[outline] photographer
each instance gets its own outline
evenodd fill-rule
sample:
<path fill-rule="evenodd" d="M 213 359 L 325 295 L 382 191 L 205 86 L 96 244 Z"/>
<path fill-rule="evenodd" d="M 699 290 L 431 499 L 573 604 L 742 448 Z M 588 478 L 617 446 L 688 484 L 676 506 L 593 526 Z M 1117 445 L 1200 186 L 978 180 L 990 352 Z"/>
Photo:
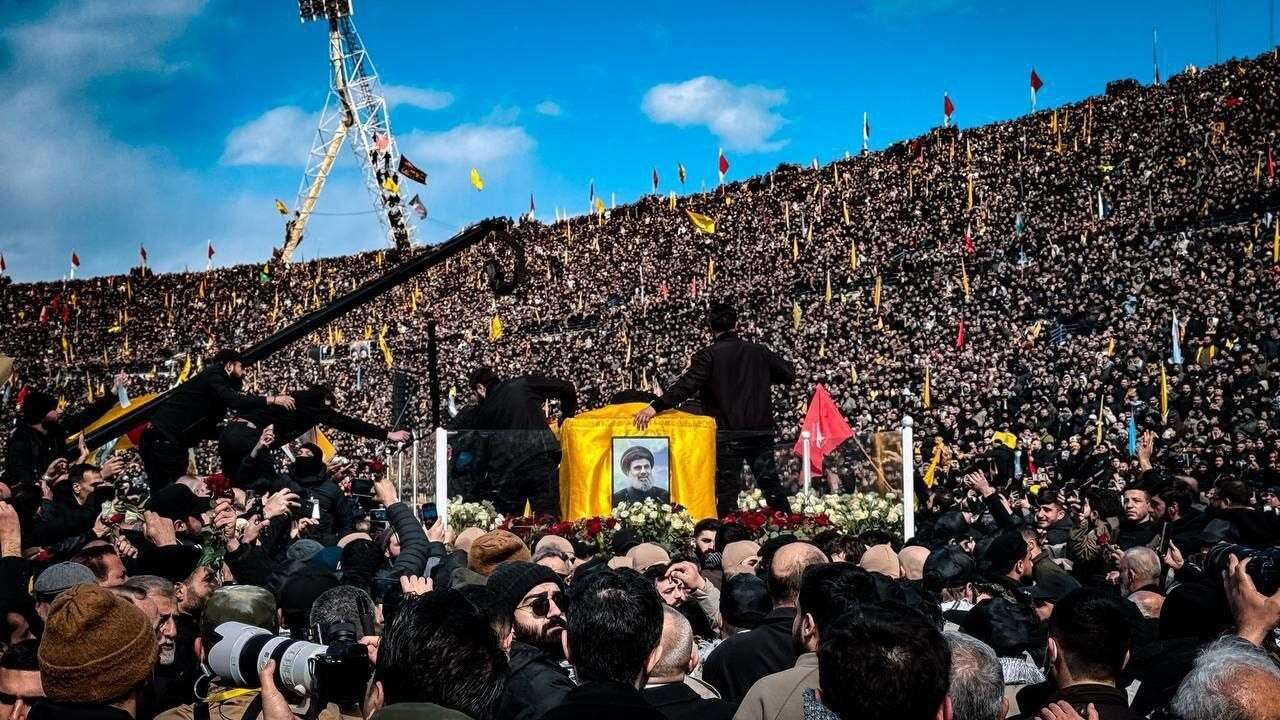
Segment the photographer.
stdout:
<path fill-rule="evenodd" d="M 287 480 L 282 484 L 302 498 L 301 516 L 318 520 L 311 532 L 312 537 L 327 546 L 336 544 L 338 538 L 353 531 L 355 520 L 355 509 L 351 500 L 341 490 L 325 464 L 321 448 L 311 443 L 304 443 L 297 449 Z"/>

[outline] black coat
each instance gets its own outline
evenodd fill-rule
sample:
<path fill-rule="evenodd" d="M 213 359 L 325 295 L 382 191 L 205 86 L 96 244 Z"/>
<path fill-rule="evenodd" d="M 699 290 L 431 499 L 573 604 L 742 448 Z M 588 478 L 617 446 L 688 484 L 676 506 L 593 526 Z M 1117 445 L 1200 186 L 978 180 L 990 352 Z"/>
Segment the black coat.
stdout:
<path fill-rule="evenodd" d="M 645 699 L 669 720 L 731 720 L 736 712 L 735 706 L 731 703 L 715 699 L 704 699 L 691 688 L 682 682 L 676 682 L 645 688 L 642 692 Z"/>
<path fill-rule="evenodd" d="M 729 637 L 710 653 L 704 665 L 703 678 L 719 692 L 723 700 L 735 706 L 739 705 L 752 685 L 764 676 L 792 668 L 795 664 L 797 655 L 792 634 L 792 625 L 796 612 L 795 607 L 773 609 L 758 626 L 750 631 Z"/>
<path fill-rule="evenodd" d="M 537 720 L 550 710 L 562 704 L 571 690 L 575 687 L 568 674 L 555 659 L 536 647 L 522 642 L 514 642 L 511 649 L 509 672 L 503 696 L 500 703 L 497 715 L 498 720 Z"/>
<path fill-rule="evenodd" d="M 273 424 L 275 440 L 272 448 L 282 448 L 319 424 L 354 435 L 375 440 L 385 440 L 388 433 L 387 429 L 344 414 L 327 404 L 324 391 L 318 388 L 309 388 L 304 390 L 292 391 L 288 394 L 295 399 L 295 409 L 291 411 L 276 404 L 236 413 L 238 417 L 248 421 L 260 430 Z"/>
<path fill-rule="evenodd" d="M 66 444 L 67 437 L 82 430 L 106 413 L 116 402 L 115 396 L 108 395 L 78 412 L 64 414 L 59 421 L 42 433 L 20 419 L 10 436 L 6 453 L 4 481 L 12 488 L 21 485 L 37 485 L 50 464 L 59 456 L 71 461 L 77 457 L 78 451 L 73 447 L 69 449 Z"/>
<path fill-rule="evenodd" d="M 576 412 L 577 402 L 576 391 L 571 383 L 541 376 L 525 376 L 510 379 L 489 388 L 471 420 L 472 429 L 485 431 L 485 454 L 490 468 L 497 471 L 511 470 L 525 460 L 546 453 L 559 453 L 559 444 L 548 425 L 543 403 L 549 399 L 559 399 L 564 417 L 570 417 Z"/>
<path fill-rule="evenodd" d="M 657 710 L 649 705 L 641 693 L 631 686 L 613 682 L 588 682 L 569 691 L 562 703 L 542 716 L 544 720 L 636 720 L 665 720 L 664 716 Z"/>
<path fill-rule="evenodd" d="M 652 406 L 659 411 L 673 409 L 696 396 L 704 414 L 714 417 L 719 431 L 772 431 L 775 425 L 770 387 L 775 384 L 786 385 L 794 382 L 795 372 L 792 364 L 763 345 L 745 341 L 732 332 L 722 333 L 711 345 L 695 353 L 687 371 L 671 385 Z"/>
<path fill-rule="evenodd" d="M 266 397 L 247 394 L 241 391 L 242 382 L 227 375 L 222 365 L 210 365 L 191 380 L 177 386 L 159 405 L 150 419 L 152 427 L 187 448 L 193 447 L 201 441 L 215 438 L 217 426 L 228 409 L 240 412 L 263 409 L 267 406 Z"/>

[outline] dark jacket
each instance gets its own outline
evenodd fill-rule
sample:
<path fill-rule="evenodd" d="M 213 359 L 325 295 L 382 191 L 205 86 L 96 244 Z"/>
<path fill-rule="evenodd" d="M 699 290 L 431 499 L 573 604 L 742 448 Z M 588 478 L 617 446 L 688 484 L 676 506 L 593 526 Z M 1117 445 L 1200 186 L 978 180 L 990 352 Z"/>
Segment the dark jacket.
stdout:
<path fill-rule="evenodd" d="M 1280 514 L 1267 512 L 1251 508 L 1209 508 L 1206 512 L 1214 521 L 1224 521 L 1230 523 L 1235 532 L 1234 540 L 1243 545 L 1254 548 L 1263 548 L 1280 544 Z"/>
<path fill-rule="evenodd" d="M 1069 703 L 1081 716 L 1085 717 L 1088 705 L 1093 704 L 1098 713 L 1099 720 L 1139 720 L 1139 716 L 1130 709 L 1126 692 L 1109 685 L 1093 684 L 1082 684 L 1054 691 L 1043 703 L 1024 704 L 1024 698 L 1035 686 L 1029 686 L 1017 695 L 1022 718 L 1035 718 L 1043 706 L 1062 701 Z"/>
<path fill-rule="evenodd" d="M 642 692 L 643 697 L 668 720 L 730 720 L 734 715 L 736 706 L 722 700 L 704 699 L 682 681 L 644 688 Z"/>
<path fill-rule="evenodd" d="M 652 405 L 657 411 L 672 409 L 697 396 L 703 413 L 716 419 L 718 431 L 773 431 L 775 424 L 770 386 L 775 384 L 784 385 L 792 383 L 795 378 L 794 365 L 763 345 L 742 340 L 734 332 L 726 332 L 717 337 L 713 343 L 695 354 L 688 370 L 669 387 Z"/>
<path fill-rule="evenodd" d="M 471 419 L 472 429 L 480 430 L 484 448 L 480 454 L 484 457 L 489 468 L 499 473 L 512 470 L 528 459 L 545 454 L 559 453 L 559 443 L 548 424 L 542 403 L 549 399 L 559 399 L 565 418 L 576 414 L 577 402 L 576 391 L 571 383 L 541 376 L 523 376 L 501 382 L 489 389 Z"/>
<path fill-rule="evenodd" d="M 588 682 L 569 691 L 562 703 L 542 716 L 546 720 L 666 720 L 662 714 L 648 704 L 641 692 L 628 685 L 612 682 Z"/>
<path fill-rule="evenodd" d="M 109 487 L 90 496 L 83 505 L 77 503 L 71 490 L 71 481 L 64 481 L 53 488 L 53 499 L 42 501 L 37 517 L 31 528 L 29 545 L 48 547 L 58 544 L 67 539 L 83 535 L 91 531 L 104 501 L 111 498 L 114 491 Z"/>
<path fill-rule="evenodd" d="M 108 395 L 76 413 L 64 413 L 59 421 L 42 433 L 20 419 L 10 436 L 5 459 L 4 482 L 12 487 L 25 484 L 32 485 L 37 484 L 51 463 L 60 456 L 70 461 L 77 457 L 78 451 L 73 447 L 69 449 L 66 444 L 67 437 L 82 430 L 106 413 L 116 402 L 115 395 Z"/>
<path fill-rule="evenodd" d="M 319 424 L 357 436 L 377 440 L 385 440 L 388 429 L 344 414 L 327 404 L 324 390 L 320 387 L 288 392 L 295 402 L 295 409 L 291 411 L 279 406 L 269 405 L 236 413 L 238 417 L 251 423 L 260 430 L 273 424 L 275 440 L 272 447 L 279 448 L 289 444 Z"/>
<path fill-rule="evenodd" d="M 443 544 L 429 541 L 413 509 L 402 500 L 386 508 L 388 525 L 397 533 L 400 545 L 400 553 L 391 565 L 378 573 L 374 580 L 380 585 L 388 587 L 392 584 L 397 583 L 402 575 L 422 575 L 430 559 L 435 558 L 443 558 L 448 552 Z"/>
<path fill-rule="evenodd" d="M 737 707 L 753 684 L 765 676 L 793 667 L 797 658 L 791 628 L 796 612 L 795 607 L 773 609 L 755 629 L 726 638 L 708 657 L 704 665 L 703 678 L 719 692 L 723 700 Z"/>
<path fill-rule="evenodd" d="M 1127 520 L 1121 520 L 1115 542 L 1123 551 L 1136 547 L 1149 545 L 1154 537 L 1158 528 L 1153 522 L 1134 523 Z"/>
<path fill-rule="evenodd" d="M 320 474 L 291 478 L 281 484 L 296 493 L 304 506 L 310 500 L 314 500 L 319 508 L 319 518 L 315 539 L 325 545 L 336 545 L 338 539 L 354 530 L 355 522 L 355 509 L 352 502 L 329 476 L 326 471 L 321 470 Z"/>
<path fill-rule="evenodd" d="M 1045 530 L 1045 544 L 1052 546 L 1062 546 L 1069 542 L 1072 526 L 1072 521 L 1069 517 L 1065 517 L 1051 525 Z"/>
<path fill-rule="evenodd" d="M 263 409 L 267 406 L 266 397 L 247 394 L 241 391 L 242 382 L 227 375 L 222 365 L 210 365 L 190 380 L 177 386 L 159 405 L 150 419 L 151 426 L 183 447 L 193 447 L 201 441 L 215 438 L 217 426 L 228 409 L 240 412 Z"/>
<path fill-rule="evenodd" d="M 538 720 L 548 711 L 564 702 L 567 695 L 575 687 L 568 674 L 550 655 L 531 645 L 516 641 L 511 647 L 509 673 L 497 715 L 498 720 Z"/>

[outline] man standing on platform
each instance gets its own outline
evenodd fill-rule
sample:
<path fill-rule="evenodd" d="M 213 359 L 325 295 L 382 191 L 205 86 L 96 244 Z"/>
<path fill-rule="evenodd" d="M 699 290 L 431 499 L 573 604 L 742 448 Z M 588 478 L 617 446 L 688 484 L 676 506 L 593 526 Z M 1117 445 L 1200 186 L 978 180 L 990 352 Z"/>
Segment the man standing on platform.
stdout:
<path fill-rule="evenodd" d="M 716 473 L 717 511 L 722 517 L 736 510 L 738 493 L 743 489 L 740 477 L 743 464 L 747 464 L 771 507 L 785 512 L 790 508 L 778 474 L 774 454 L 775 430 L 770 386 L 791 384 L 795 378 L 793 365 L 763 345 L 744 340 L 736 334 L 737 312 L 728 302 L 716 302 L 708 310 L 708 323 L 714 338 L 712 344 L 695 354 L 688 370 L 633 419 L 636 427 L 643 430 L 658 413 L 675 408 L 697 395 L 706 414 L 714 418 L 717 424 Z"/>
<path fill-rule="evenodd" d="M 559 400 L 563 417 L 567 419 L 576 412 L 577 400 L 576 390 L 570 382 L 539 376 L 522 376 L 503 381 L 489 367 L 480 367 L 471 372 L 467 383 L 480 399 L 471 429 L 485 431 L 487 442 L 487 467 L 496 495 L 495 505 L 500 512 L 509 517 L 522 515 L 527 499 L 535 515 L 559 515 L 559 465 L 561 457 L 559 442 L 548 425 L 543 403 L 550 399 Z"/>

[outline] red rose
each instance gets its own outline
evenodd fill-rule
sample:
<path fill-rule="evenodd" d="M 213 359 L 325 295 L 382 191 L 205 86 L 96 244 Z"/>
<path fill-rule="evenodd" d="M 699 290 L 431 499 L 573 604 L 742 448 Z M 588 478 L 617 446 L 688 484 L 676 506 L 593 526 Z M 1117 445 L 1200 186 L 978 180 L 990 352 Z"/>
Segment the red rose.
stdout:
<path fill-rule="evenodd" d="M 601 533 L 603 529 L 603 522 L 598 518 L 591 518 L 586 521 L 586 528 L 587 532 L 591 537 Z"/>
<path fill-rule="evenodd" d="M 32 561 L 36 563 L 47 563 L 51 558 L 51 553 L 46 549 L 42 548 L 32 557 Z"/>
<path fill-rule="evenodd" d="M 814 518 L 815 525 L 822 527 L 826 527 L 830 525 L 830 521 L 829 517 L 825 514 L 820 514 Z"/>
<path fill-rule="evenodd" d="M 112 525 L 118 525 L 124 521 L 125 517 L 124 513 L 117 512 L 110 516 L 107 522 Z"/>

